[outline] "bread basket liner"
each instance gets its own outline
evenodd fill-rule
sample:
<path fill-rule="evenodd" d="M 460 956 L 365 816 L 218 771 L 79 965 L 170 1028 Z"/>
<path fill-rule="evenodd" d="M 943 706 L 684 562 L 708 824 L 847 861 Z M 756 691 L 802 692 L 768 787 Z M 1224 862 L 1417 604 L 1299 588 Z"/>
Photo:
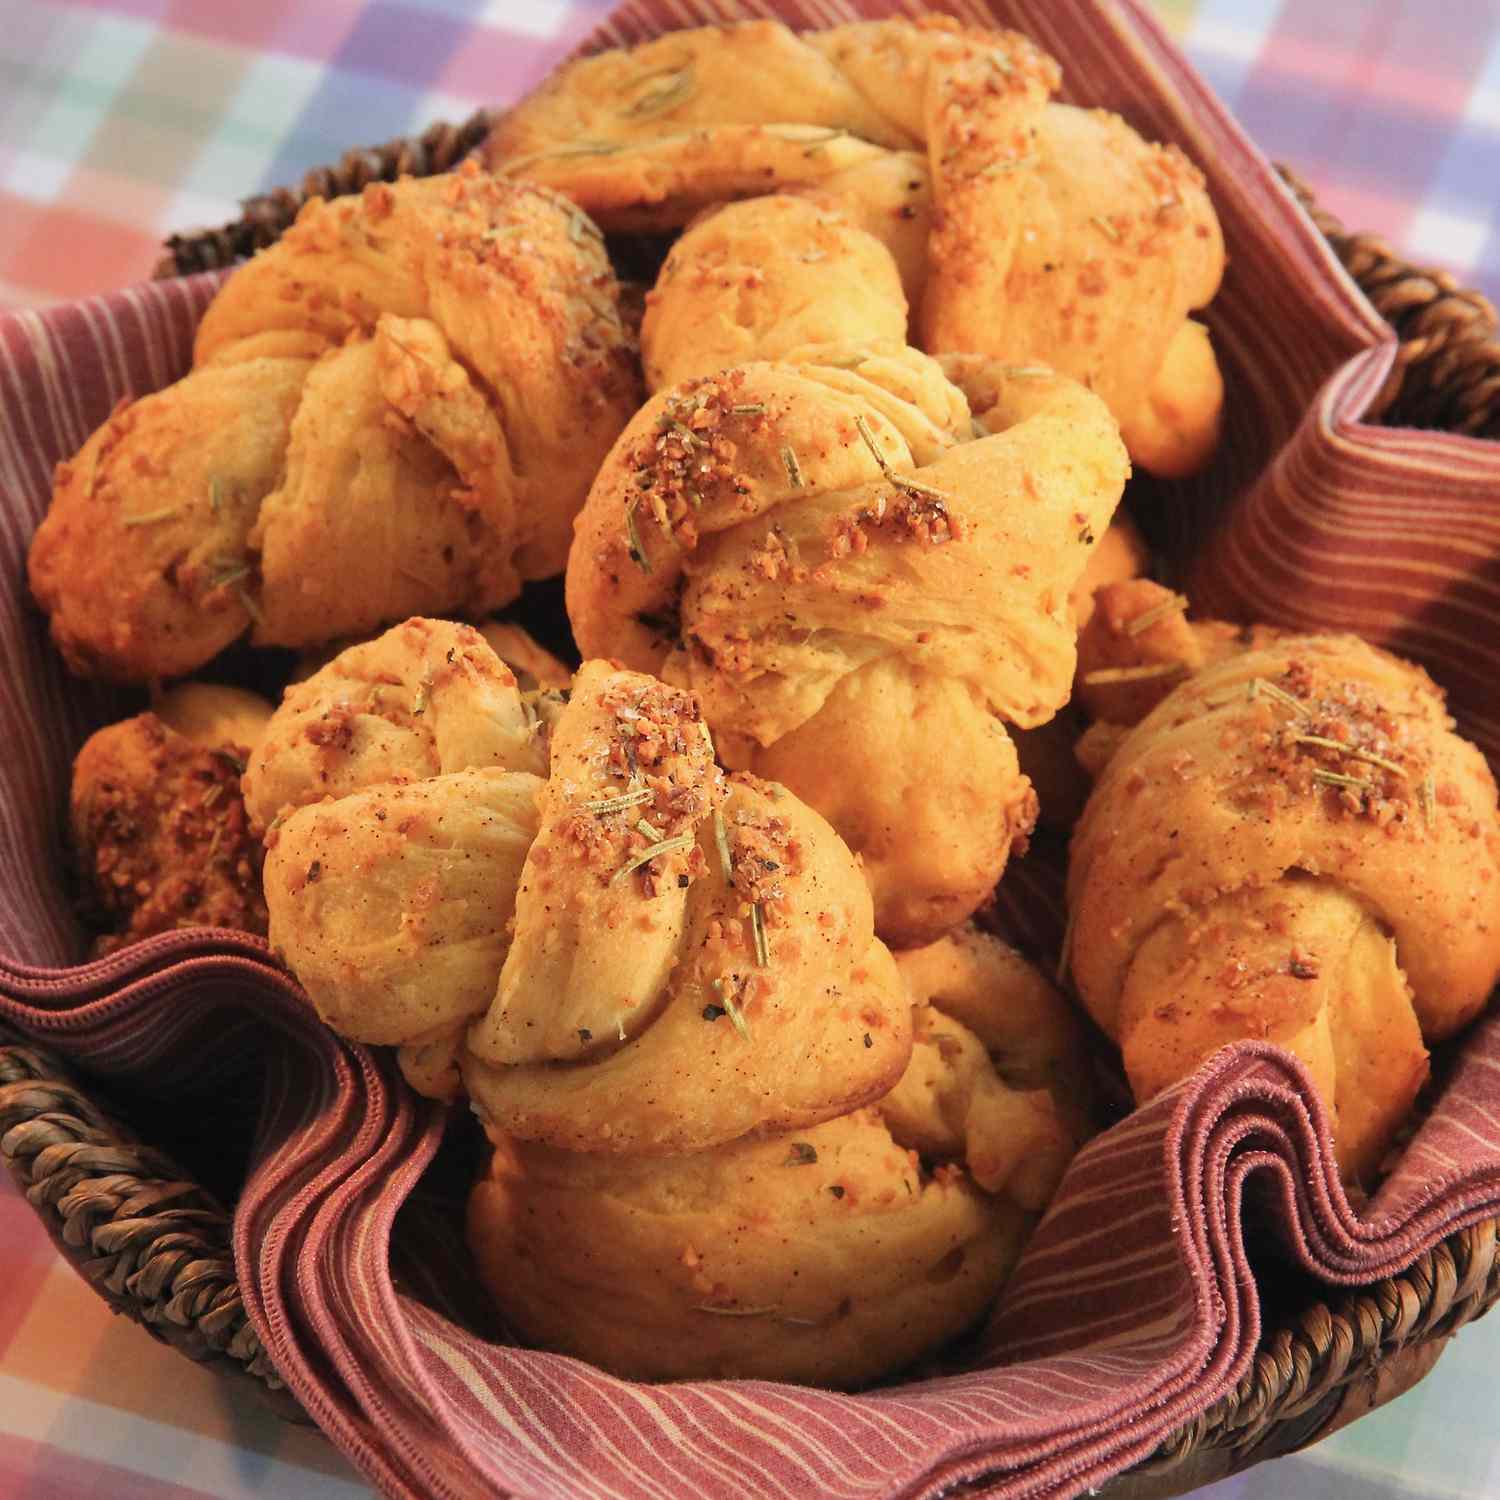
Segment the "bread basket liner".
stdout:
<path fill-rule="evenodd" d="M 203 274 L 0 320 L 0 956 L 0 1025 L 47 1046 L 106 1086 L 142 1088 L 212 1127 L 214 1094 L 223 1077 L 255 1076 L 261 1105 L 234 1221 L 235 1269 L 253 1328 L 295 1397 L 372 1482 L 392 1496 L 772 1496 L 816 1500 L 978 1493 L 1009 1497 L 1073 1495 L 1130 1466 L 1235 1386 L 1255 1353 L 1262 1314 L 1242 1231 L 1249 1192 L 1292 1262 L 1328 1284 L 1360 1285 L 1400 1271 L 1454 1230 L 1500 1213 L 1500 1017 L 1481 1021 L 1468 1035 L 1439 1099 L 1373 1200 L 1356 1212 L 1336 1180 L 1326 1120 L 1300 1066 L 1272 1046 L 1233 1046 L 1081 1151 L 1004 1297 L 990 1351 L 970 1370 L 848 1396 L 758 1381 L 639 1385 L 480 1334 L 462 1304 L 462 1252 L 443 1234 L 392 1266 L 392 1228 L 443 1136 L 444 1113 L 402 1086 L 386 1058 L 327 1033 L 263 943 L 227 932 L 174 933 L 96 963 L 65 967 L 83 946 L 62 885 L 59 826 L 72 755 L 88 730 L 122 710 L 112 692 L 68 680 L 25 593 L 24 548 L 48 501 L 51 466 L 71 454 L 121 397 L 160 388 L 188 367 L 193 329 L 219 279 Z M 1207 171 L 1232 255 L 1226 285 L 1209 316 L 1230 384 L 1224 451 L 1206 476 L 1152 496 L 1201 608 L 1292 625 L 1348 628 L 1420 660 L 1447 689 L 1460 727 L 1497 759 L 1500 719 L 1485 700 L 1500 664 L 1500 445 L 1447 434 L 1379 428 L 1361 421 L 1390 376 L 1395 342 L 1295 202 L 1139 3 L 997 3 L 940 8 L 1024 29 L 1063 61 L 1072 99 L 1116 107 L 1148 135 L 1177 140 Z M 698 1 L 621 9 L 587 45 L 610 45 L 729 13 Z M 1055 870 L 1026 863 L 1006 885 L 1001 910 L 1033 937 L 1054 929 Z M 797 26 L 851 19 L 857 8 L 820 2 L 775 7 Z"/>

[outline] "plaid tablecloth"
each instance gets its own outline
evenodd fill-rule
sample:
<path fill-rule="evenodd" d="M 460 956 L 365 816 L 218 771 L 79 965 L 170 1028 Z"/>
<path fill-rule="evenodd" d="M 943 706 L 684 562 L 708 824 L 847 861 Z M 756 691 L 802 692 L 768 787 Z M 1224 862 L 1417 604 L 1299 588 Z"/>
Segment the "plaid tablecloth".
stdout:
<path fill-rule="evenodd" d="M 536 81 L 610 8 L 611 0 L 168 0 L 0 0 L 0 305 L 33 305 L 119 285 L 148 275 L 165 232 L 231 218 L 239 197 L 287 181 L 356 143 L 379 141 L 514 95 Z M 1450 267 L 1464 280 L 1500 297 L 1500 0 L 1160 0 L 1160 9 L 1200 67 L 1271 155 L 1295 164 L 1351 226 L 1379 228 L 1414 258 Z M 54 1255 L 37 1222 L 7 1182 L 0 1181 L 0 1494 L 11 1500 L 68 1500 L 84 1496 L 354 1497 L 365 1489 L 315 1432 L 286 1426 L 247 1395 L 161 1349 L 111 1315 Z M 1500 1319 L 1466 1332 L 1433 1376 L 1392 1408 L 1303 1454 L 1202 1492 L 1207 1500 L 1494 1496 L 1500 1489 L 1491 1371 L 1500 1352 Z"/>

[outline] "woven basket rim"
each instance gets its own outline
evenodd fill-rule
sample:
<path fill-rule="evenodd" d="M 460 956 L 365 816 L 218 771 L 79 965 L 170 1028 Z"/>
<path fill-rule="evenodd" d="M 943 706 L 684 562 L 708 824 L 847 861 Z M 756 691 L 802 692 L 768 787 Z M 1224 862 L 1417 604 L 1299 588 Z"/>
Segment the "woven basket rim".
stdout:
<path fill-rule="evenodd" d="M 277 1393 L 283 1415 L 297 1415 L 244 1313 L 230 1252 L 229 1216 L 168 1160 L 100 1110 L 69 1071 L 45 1050 L 0 1035 L 0 1154 L 63 1253 L 115 1310 L 125 1312 L 178 1351 Z M 1289 1324 L 1264 1332 L 1247 1375 L 1209 1410 L 1180 1428 L 1124 1477 L 1167 1473 L 1208 1450 L 1232 1450 L 1238 1467 L 1316 1439 L 1326 1422 L 1317 1420 L 1292 1443 L 1275 1446 L 1276 1432 L 1327 1411 L 1343 1387 L 1397 1352 L 1441 1340 L 1500 1300 L 1500 1222 L 1497 1217 L 1449 1235 L 1401 1274 L 1317 1300 Z M 1378 235 L 1347 232 L 1289 167 L 1277 168 L 1354 281 L 1397 336 L 1390 376 L 1368 411 L 1368 420 L 1500 439 L 1500 340 L 1495 309 L 1480 292 L 1463 288 L 1450 273 L 1411 264 Z M 354 194 L 373 182 L 444 172 L 470 154 L 490 128 L 494 114 L 481 109 L 456 126 L 441 121 L 419 135 L 347 152 L 336 165 L 308 172 L 300 184 L 244 200 L 241 216 L 223 226 L 170 236 L 154 274 L 162 278 L 228 268 L 277 240 L 309 199 Z M 162 1208 L 127 1249 L 111 1244 L 110 1202 L 138 1205 L 143 1192 Z M 185 1212 L 197 1214 L 193 1299 L 173 1296 L 172 1274 L 185 1255 L 180 1243 Z M 108 1192 L 94 1190 L 107 1174 Z"/>

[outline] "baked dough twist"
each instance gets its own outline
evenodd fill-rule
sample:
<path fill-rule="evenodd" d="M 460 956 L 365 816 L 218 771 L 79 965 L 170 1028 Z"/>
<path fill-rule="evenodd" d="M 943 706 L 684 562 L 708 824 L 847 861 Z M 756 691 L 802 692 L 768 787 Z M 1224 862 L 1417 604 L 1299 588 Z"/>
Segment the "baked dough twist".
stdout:
<path fill-rule="evenodd" d="M 704 205 L 771 192 L 804 191 L 886 242 L 896 257 L 922 346 L 931 352 L 976 351 L 1015 363 L 1042 362 L 1091 386 L 1116 414 L 1132 457 L 1154 473 L 1179 476 L 1201 467 L 1216 442 L 1223 387 L 1207 331 L 1187 315 L 1213 298 L 1225 265 L 1221 230 L 1198 171 L 1175 147 L 1146 143 L 1116 115 L 1051 102 L 1061 76 L 1056 62 L 1022 36 L 935 19 L 864 22 L 796 35 L 777 21 L 678 30 L 634 49 L 605 52 L 568 64 L 499 121 L 485 149 L 492 167 L 564 190 L 610 230 L 679 227 Z"/>
<path fill-rule="evenodd" d="M 929 940 L 962 920 L 984 899 L 1035 818 L 1035 802 L 1004 726 L 1041 724 L 1067 699 L 1075 659 L 1068 594 L 1117 504 L 1128 467 L 1115 424 L 1099 400 L 1071 381 L 1035 371 L 1015 379 L 978 357 L 951 357 L 946 368 L 975 398 L 979 439 L 964 395 L 935 362 L 905 347 L 877 350 L 821 345 L 800 362 L 751 364 L 658 394 L 633 420 L 604 464 L 581 517 L 567 576 L 568 612 L 584 655 L 606 652 L 698 692 L 726 763 L 778 780 L 825 815 L 862 859 L 875 896 L 877 931 L 897 945 Z"/>
<path fill-rule="evenodd" d="M 1277 1041 L 1305 1061 L 1335 1118 L 1339 1164 L 1356 1179 L 1372 1174 L 1427 1074 L 1426 1042 L 1450 1037 L 1480 1011 L 1500 974 L 1500 828 L 1494 780 L 1478 750 L 1454 733 L 1440 693 L 1420 670 L 1348 636 L 1302 636 L 1237 654 L 1195 673 L 1135 727 L 1111 756 L 1074 835 L 1069 883 L 1071 968 L 1080 994 L 1098 1023 L 1120 1043 L 1133 1090 L 1142 1101 L 1185 1074 L 1220 1045 L 1245 1036 Z"/>
<path fill-rule="evenodd" d="M 484 614 L 510 601 L 526 580 L 562 571 L 575 515 L 598 465 L 639 399 L 629 340 L 620 322 L 616 286 L 597 231 L 577 208 L 536 187 L 496 182 L 473 168 L 445 176 L 369 186 L 360 197 L 310 201 L 283 239 L 231 275 L 198 330 L 195 369 L 183 379 L 120 410 L 58 471 L 51 509 L 31 546 L 30 582 L 69 666 L 81 673 L 132 680 L 177 675 L 198 667 L 249 628 L 254 643 L 303 646 L 361 634 L 417 611 Z"/>
<path fill-rule="evenodd" d="M 993 939 L 966 931 L 899 960 L 918 1019 L 912 1059 L 896 1088 L 872 1105 L 790 1134 L 661 1159 L 574 1153 L 498 1138 L 490 1170 L 470 1197 L 469 1236 L 481 1277 L 508 1321 L 525 1338 L 587 1359 L 628 1378 L 760 1377 L 843 1386 L 860 1385 L 938 1348 L 981 1316 L 1016 1261 L 1026 1233 L 1079 1141 L 1076 1026 L 1065 1002 L 1035 971 Z"/>
<path fill-rule="evenodd" d="M 265 884 L 272 939 L 333 1029 L 359 1040 L 400 1046 L 408 1077 L 424 1091 L 451 1096 L 461 1082 L 492 1130 L 569 1149 L 651 1153 L 698 1149 L 752 1133 L 797 1127 L 844 1113 L 890 1089 L 911 1052 L 910 1017 L 888 952 L 873 938 L 870 901 L 852 857 L 818 816 L 780 787 L 718 771 L 697 706 L 688 694 L 602 662 L 585 663 L 568 694 L 526 694 L 470 627 L 415 619 L 340 657 L 286 695 L 244 779 L 250 812 L 267 830 Z"/>

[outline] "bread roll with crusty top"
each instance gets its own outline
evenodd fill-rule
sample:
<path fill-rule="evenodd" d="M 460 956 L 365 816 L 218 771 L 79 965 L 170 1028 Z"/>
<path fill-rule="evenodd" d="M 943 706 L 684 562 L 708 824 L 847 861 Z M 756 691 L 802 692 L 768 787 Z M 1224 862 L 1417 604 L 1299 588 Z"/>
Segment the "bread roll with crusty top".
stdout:
<path fill-rule="evenodd" d="M 567 578 L 568 611 L 584 653 L 615 652 L 630 665 L 697 691 L 726 763 L 781 782 L 825 815 L 862 860 L 875 897 L 877 931 L 898 946 L 928 941 L 966 917 L 984 899 L 1035 818 L 1034 800 L 1004 726 L 1043 724 L 1068 697 L 1075 656 L 1069 593 L 1116 506 L 1128 467 L 1115 425 L 1098 399 L 1061 376 L 1010 378 L 979 357 L 952 358 L 945 367 L 907 348 L 885 350 L 819 345 L 781 363 L 755 363 L 660 393 L 634 418 L 602 469 L 581 518 Z M 965 387 L 983 400 L 971 411 Z"/>
<path fill-rule="evenodd" d="M 1500 975 L 1500 827 L 1494 780 L 1477 749 L 1454 733 L 1440 693 L 1420 670 L 1348 636 L 1289 636 L 1198 670 L 1125 735 L 1108 761 L 1074 836 L 1069 881 L 1071 971 L 1090 1013 L 1119 1043 L 1138 1099 L 1157 1093 L 1224 1043 L 1249 1036 L 1285 1045 L 1307 1063 L 1333 1116 L 1340 1164 L 1354 1178 L 1371 1176 L 1427 1074 L 1425 1044 L 1450 1037 L 1480 1011 Z"/>
<path fill-rule="evenodd" d="M 272 938 L 328 1023 L 356 1039 L 399 1046 L 416 1085 L 450 1097 L 462 1085 L 493 1131 L 575 1149 L 657 1153 L 699 1148 L 753 1132 L 807 1125 L 858 1106 L 889 1089 L 910 1055 L 910 1014 L 889 956 L 873 936 L 870 900 L 854 859 L 822 820 L 781 787 L 720 771 L 692 695 L 602 661 L 585 663 L 567 692 L 523 692 L 473 628 L 416 619 L 346 653 L 288 693 L 245 777 L 252 815 L 268 828 L 265 884 Z"/>
<path fill-rule="evenodd" d="M 255 644 L 306 647 L 370 632 L 413 613 L 485 615 L 515 599 L 523 583 L 563 569 L 575 514 L 594 472 L 639 398 L 632 338 L 621 323 L 618 289 L 597 230 L 575 206 L 527 184 L 497 182 L 473 166 L 432 178 L 372 184 L 359 196 L 309 201 L 283 238 L 234 272 L 213 300 L 198 331 L 194 369 L 179 382 L 119 410 L 58 473 L 51 508 L 31 547 L 30 585 L 71 668 L 86 675 L 142 680 L 192 671 L 247 630 Z"/>

